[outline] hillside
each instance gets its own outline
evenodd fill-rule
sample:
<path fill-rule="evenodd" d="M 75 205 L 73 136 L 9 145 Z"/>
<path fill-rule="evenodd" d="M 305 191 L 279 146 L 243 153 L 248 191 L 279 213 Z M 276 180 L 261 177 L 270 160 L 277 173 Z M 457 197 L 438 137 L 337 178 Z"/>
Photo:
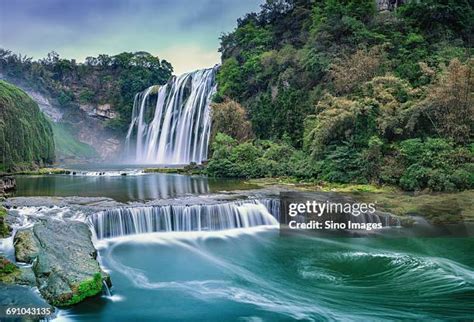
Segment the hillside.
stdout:
<path fill-rule="evenodd" d="M 53 51 L 45 58 L 37 60 L 0 48 L 0 78 L 18 86 L 28 93 L 39 105 L 41 109 L 53 123 L 57 150 L 57 160 L 61 162 L 108 161 L 115 160 L 120 153 L 122 140 L 131 118 L 131 110 L 135 94 L 154 84 L 163 84 L 171 77 L 172 67 L 168 62 L 157 58 L 146 52 L 124 53 L 112 56 L 103 54 L 96 57 L 89 57 L 82 63 L 62 58 Z"/>
<path fill-rule="evenodd" d="M 28 95 L 16 87 L 4 81 L 0 81 L 0 143 L 0 170 L 6 171 L 17 169 L 34 167 L 52 163 L 54 160 L 54 153 L 55 147 L 53 137 L 53 132 L 50 124 L 37 105 Z"/>
<path fill-rule="evenodd" d="M 474 187 L 474 152 L 472 143 L 474 122 L 472 39 L 474 12 L 469 1 L 397 1 L 398 7 L 380 6 L 387 1 L 357 0 L 345 1 L 323 0 L 266 1 L 259 13 L 251 13 L 238 20 L 238 28 L 221 38 L 222 66 L 218 75 L 219 87 L 214 106 L 214 127 L 224 133 L 215 135 L 209 171 L 210 175 L 250 177 L 287 176 L 314 181 L 396 184 L 407 190 L 454 190 Z M 235 128 L 222 111 L 235 115 L 234 123 L 241 124 L 248 118 L 253 134 L 228 131 Z"/>
<path fill-rule="evenodd" d="M 122 130 L 127 127 L 131 116 L 131 108 L 135 94 L 154 84 L 164 84 L 170 78 L 173 68 L 166 60 L 161 60 L 145 52 L 128 53 L 126 52 L 112 56 L 103 54 L 96 57 L 89 57 L 82 63 L 60 57 L 56 52 L 49 53 L 47 57 L 36 61 L 29 57 L 14 53 L 5 49 L 0 49 L 0 74 L 5 80 L 18 84 L 51 98 L 54 104 L 66 112 L 76 113 L 80 110 L 88 115 L 103 120 L 108 128 Z"/>

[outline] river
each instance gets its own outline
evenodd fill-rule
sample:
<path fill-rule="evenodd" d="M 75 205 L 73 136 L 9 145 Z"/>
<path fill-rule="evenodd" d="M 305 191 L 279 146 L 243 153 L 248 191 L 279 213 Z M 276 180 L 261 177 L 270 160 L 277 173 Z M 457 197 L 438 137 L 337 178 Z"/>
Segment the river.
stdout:
<path fill-rule="evenodd" d="M 453 319 L 458 320 L 474 318 L 474 239 L 466 237 L 392 237 L 362 238 L 302 236 L 281 236 L 277 224 L 216 231 L 184 232 L 161 232 L 123 236 L 95 241 L 101 263 L 110 274 L 113 284 L 109 294 L 89 299 L 71 308 L 59 310 L 56 321 L 130 321 L 140 316 L 140 320 L 174 320 L 231 321 L 344 320 Z M 124 175 L 108 172 L 100 175 L 86 172 L 74 175 L 26 176 L 16 178 L 19 186 L 15 196 L 96 196 L 109 197 L 122 202 L 142 202 L 147 200 L 172 198 L 176 200 L 191 196 L 197 200 L 202 195 L 238 189 L 255 188 L 237 180 L 216 180 L 203 177 L 172 174 L 145 174 L 135 170 Z"/>

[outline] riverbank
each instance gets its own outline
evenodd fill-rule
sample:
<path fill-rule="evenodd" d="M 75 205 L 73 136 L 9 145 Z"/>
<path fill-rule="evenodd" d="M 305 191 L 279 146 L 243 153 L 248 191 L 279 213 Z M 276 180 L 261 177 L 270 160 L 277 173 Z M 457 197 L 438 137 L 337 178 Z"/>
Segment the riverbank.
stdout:
<path fill-rule="evenodd" d="M 404 216 L 415 215 L 422 216 L 433 223 L 447 223 L 474 222 L 474 190 L 468 190 L 448 193 L 432 192 L 428 190 L 416 192 L 407 192 L 393 186 L 360 185 L 356 184 L 344 184 L 326 183 L 322 182 L 317 184 L 311 183 L 303 183 L 296 180 L 285 178 L 266 178 L 264 179 L 255 179 L 247 180 L 247 183 L 265 187 L 276 186 L 291 187 L 298 190 L 346 193 L 358 200 L 362 202 L 376 202 L 378 210 L 391 213 L 398 216 Z"/>
<path fill-rule="evenodd" d="M 415 192 L 406 192 L 395 186 L 379 186 L 371 184 L 343 184 L 324 182 L 307 182 L 292 178 L 285 177 L 281 178 L 237 179 L 206 177 L 205 167 L 198 165 L 191 165 L 184 167 L 171 167 L 143 168 L 143 174 L 176 174 L 181 175 L 185 178 L 204 178 L 206 182 L 212 182 L 213 189 L 201 189 L 197 192 L 202 193 L 207 191 L 218 192 L 219 189 L 226 190 L 252 189 L 278 187 L 300 191 L 334 192 L 347 194 L 363 202 L 377 202 L 378 209 L 382 211 L 392 213 L 398 216 L 420 215 L 434 223 L 447 223 L 465 221 L 474 222 L 474 190 L 469 190 L 448 193 L 434 192 L 427 190 Z M 76 171 L 63 168 L 41 168 L 34 171 L 25 171 L 14 174 L 20 176 L 26 175 L 31 176 L 47 177 L 51 175 L 72 174 Z M 154 193 L 152 197 L 159 197 L 164 195 Z"/>

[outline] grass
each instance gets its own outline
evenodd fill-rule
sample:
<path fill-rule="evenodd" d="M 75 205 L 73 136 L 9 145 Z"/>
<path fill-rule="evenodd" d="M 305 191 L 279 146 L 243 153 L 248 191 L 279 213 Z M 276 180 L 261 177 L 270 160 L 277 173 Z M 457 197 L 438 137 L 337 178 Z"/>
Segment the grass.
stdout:
<path fill-rule="evenodd" d="M 15 175 L 41 175 L 60 174 L 69 174 L 70 171 L 62 168 L 39 168 L 35 170 L 31 170 L 21 171 L 13 173 Z"/>
<path fill-rule="evenodd" d="M 79 141 L 76 139 L 70 125 L 63 123 L 56 123 L 50 122 L 53 130 L 53 136 L 55 143 L 56 155 L 65 158 L 72 158 L 76 157 L 85 158 L 95 158 L 98 156 L 94 148 L 89 145 Z"/>
<path fill-rule="evenodd" d="M 365 193 L 355 192 L 353 197 L 365 202 L 376 202 L 377 209 L 389 212 L 399 216 L 414 215 L 420 215 L 434 223 L 447 223 L 474 222 L 474 190 L 466 190 L 466 191 L 451 193 L 428 193 L 410 194 L 396 191 L 385 193 Z"/>
<path fill-rule="evenodd" d="M 339 192 L 347 194 L 351 196 L 357 201 L 369 203 L 376 203 L 376 208 L 381 211 L 388 212 L 403 217 L 410 215 L 419 215 L 424 217 L 434 223 L 447 223 L 474 222 L 474 190 L 468 190 L 460 192 L 448 193 L 434 193 L 430 192 L 412 193 L 405 192 L 396 187 L 390 186 L 380 186 L 365 184 L 341 184 L 321 182 L 319 183 L 304 183 L 292 178 L 264 178 L 262 179 L 252 179 L 247 181 L 247 183 L 262 186 L 267 186 L 278 185 L 291 187 L 298 190 L 305 191 Z"/>
<path fill-rule="evenodd" d="M 179 168 L 148 168 L 144 169 L 145 174 L 146 173 L 174 173 L 181 174 L 194 175 L 198 175 L 205 174 L 205 170 L 203 166 L 194 164 L 195 163 L 190 163 L 192 164 Z"/>
<path fill-rule="evenodd" d="M 321 191 L 328 192 L 371 192 L 376 193 L 400 191 L 397 187 L 387 186 L 379 186 L 368 184 L 343 184 L 323 182 L 313 183 L 315 182 L 302 182 L 297 179 L 289 177 L 281 177 L 279 178 L 268 178 L 250 179 L 246 181 L 250 184 L 253 184 L 261 186 L 269 186 L 273 185 L 290 186 L 296 188 L 300 190 Z"/>

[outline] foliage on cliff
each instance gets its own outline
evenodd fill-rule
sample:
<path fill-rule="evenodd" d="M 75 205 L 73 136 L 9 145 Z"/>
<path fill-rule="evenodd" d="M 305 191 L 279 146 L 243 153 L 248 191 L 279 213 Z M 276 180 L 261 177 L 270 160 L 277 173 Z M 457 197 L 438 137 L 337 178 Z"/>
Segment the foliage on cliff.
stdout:
<path fill-rule="evenodd" d="M 52 129 L 50 124 L 41 111 L 36 103 L 25 93 L 18 88 L 4 81 L 0 81 L 0 167 L 4 170 L 8 171 L 20 167 L 27 167 L 52 163 L 54 160 L 54 145 Z"/>
<path fill-rule="evenodd" d="M 247 117 L 246 112 L 241 105 L 234 101 L 228 100 L 221 103 L 214 103 L 211 105 L 212 117 L 212 124 L 211 141 L 213 141 L 218 133 L 226 134 L 236 139 L 241 142 L 251 139 L 253 136 L 251 125 Z"/>
<path fill-rule="evenodd" d="M 123 53 L 113 56 L 103 54 L 96 57 L 87 57 L 84 63 L 78 63 L 73 59 L 69 60 L 62 58 L 55 52 L 51 52 L 46 58 L 35 61 L 28 57 L 14 54 L 8 50 L 0 49 L 0 73 L 7 79 L 14 80 L 57 99 L 57 104 L 65 108 L 82 104 L 110 104 L 118 114 L 117 119 L 109 120 L 108 126 L 115 129 L 123 130 L 129 124 L 134 95 L 145 88 L 155 84 L 164 84 L 169 78 L 173 70 L 170 63 L 153 56 L 147 52 Z"/>
<path fill-rule="evenodd" d="M 474 156 L 472 141 L 474 126 L 474 80 L 472 50 L 469 40 L 474 30 L 474 10 L 468 1 L 445 2 L 441 0 L 409 1 L 393 12 L 377 12 L 374 0 L 335 1 L 331 0 L 278 0 L 266 2 L 259 13 L 252 13 L 239 20 L 237 29 L 221 38 L 222 66 L 218 75 L 219 86 L 216 101 L 234 100 L 246 109 L 257 140 L 237 144 L 217 135 L 209 173 L 215 175 L 231 174 L 246 177 L 285 175 L 337 182 L 380 183 L 396 184 L 407 190 L 429 189 L 436 190 L 451 190 L 472 188 L 474 184 L 473 172 Z M 286 171 L 240 171 L 244 162 L 257 165 L 272 160 L 265 157 L 266 151 L 276 145 L 291 148 L 293 157 L 282 159 L 281 163 L 289 162 Z M 269 139 L 277 142 L 261 144 Z"/>

